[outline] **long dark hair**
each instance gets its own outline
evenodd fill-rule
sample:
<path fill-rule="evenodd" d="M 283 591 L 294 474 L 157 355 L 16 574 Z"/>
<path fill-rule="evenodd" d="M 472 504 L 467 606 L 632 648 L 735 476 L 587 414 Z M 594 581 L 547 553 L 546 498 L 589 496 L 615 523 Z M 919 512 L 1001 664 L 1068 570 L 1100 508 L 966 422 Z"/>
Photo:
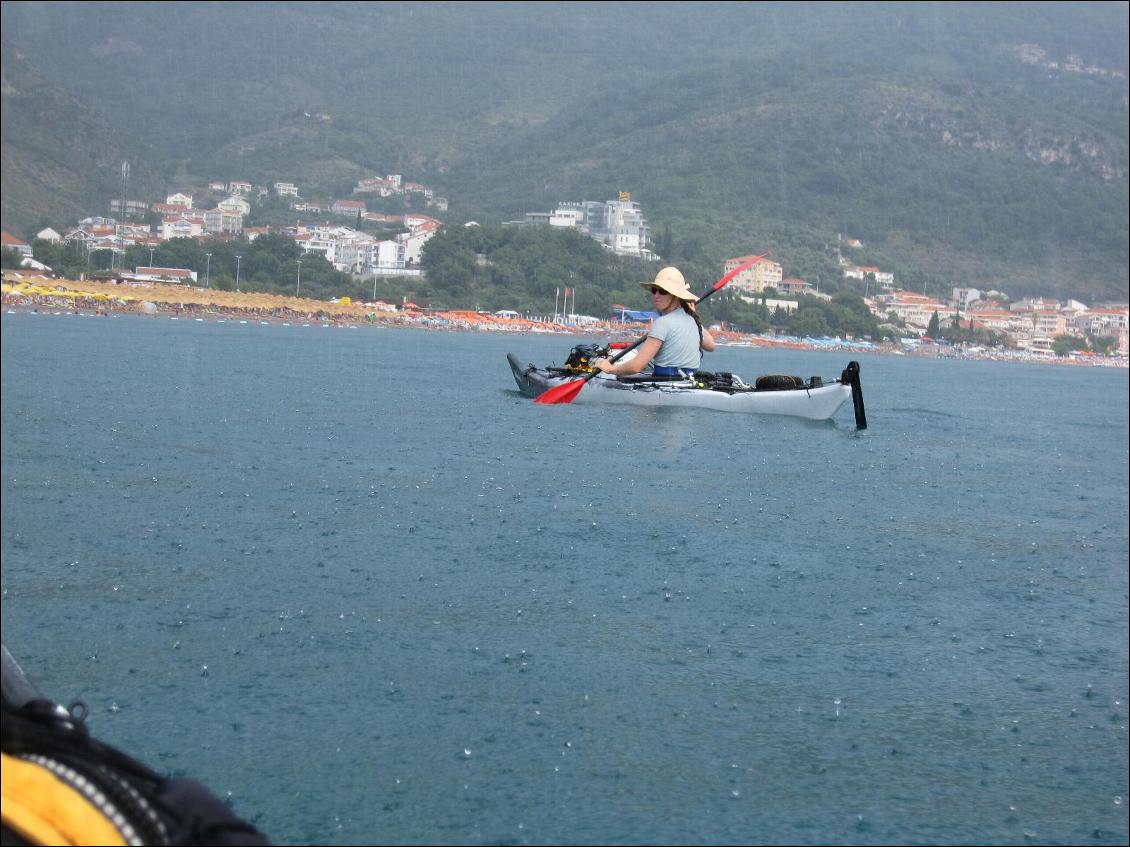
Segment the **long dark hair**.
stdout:
<path fill-rule="evenodd" d="M 687 301 L 680 300 L 680 304 L 683 310 L 692 317 L 697 325 L 700 343 L 700 352 L 703 348 L 703 335 L 704 329 L 700 318 L 695 310 L 691 308 L 691 304 Z"/>

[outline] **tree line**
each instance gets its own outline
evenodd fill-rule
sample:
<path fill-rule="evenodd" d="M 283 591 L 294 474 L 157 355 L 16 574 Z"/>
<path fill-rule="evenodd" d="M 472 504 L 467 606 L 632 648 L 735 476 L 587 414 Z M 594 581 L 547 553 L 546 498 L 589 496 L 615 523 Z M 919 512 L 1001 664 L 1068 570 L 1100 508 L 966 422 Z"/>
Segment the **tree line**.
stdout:
<path fill-rule="evenodd" d="M 570 290 L 569 309 L 605 320 L 617 306 L 647 311 L 652 305 L 640 283 L 651 281 L 661 266 L 674 263 L 684 274 L 693 290 L 702 294 L 722 275 L 719 267 L 704 256 L 693 240 L 681 240 L 667 229 L 664 238 L 671 255 L 661 262 L 614 254 L 597 241 L 577 231 L 543 227 L 467 226 L 442 228 L 424 245 L 422 259 L 425 277 L 366 278 L 339 272 L 322 255 L 306 253 L 287 236 L 269 234 L 254 239 L 173 239 L 151 248 L 134 246 L 119 255 L 107 250 L 87 251 L 81 242 L 32 241 L 34 258 L 68 279 L 112 273 L 116 268 L 155 267 L 179 268 L 197 271 L 197 286 L 324 299 L 347 296 L 362 302 L 375 298 L 398 303 L 408 300 L 433 308 L 494 311 L 508 309 L 531 315 L 549 315 L 566 310 L 565 291 Z M 704 318 L 744 332 L 777 331 L 799 336 L 848 335 L 878 339 L 887 335 L 856 291 L 841 289 L 829 300 L 802 296 L 795 311 L 769 307 L 767 301 L 778 296 L 771 288 L 754 298 L 724 287 L 704 309 Z M 15 251 L 4 250 L 4 267 L 18 267 L 21 256 Z"/>

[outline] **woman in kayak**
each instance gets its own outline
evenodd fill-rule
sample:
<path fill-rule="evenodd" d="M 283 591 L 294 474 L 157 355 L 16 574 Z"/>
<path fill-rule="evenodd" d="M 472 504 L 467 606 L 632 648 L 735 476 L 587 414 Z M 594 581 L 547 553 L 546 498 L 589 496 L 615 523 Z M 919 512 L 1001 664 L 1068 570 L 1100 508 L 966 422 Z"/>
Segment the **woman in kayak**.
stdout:
<path fill-rule="evenodd" d="M 693 304 L 699 299 L 689 289 L 680 271 L 674 267 L 667 267 L 659 271 L 653 283 L 640 283 L 651 292 L 655 308 L 659 315 L 652 323 L 647 337 L 634 356 L 611 364 L 608 359 L 598 359 L 591 363 L 593 367 L 613 375 L 626 375 L 642 373 L 652 365 L 652 373 L 657 376 L 691 375 L 701 365 L 701 353 L 715 350 L 715 343 L 709 331 L 704 328 Z"/>

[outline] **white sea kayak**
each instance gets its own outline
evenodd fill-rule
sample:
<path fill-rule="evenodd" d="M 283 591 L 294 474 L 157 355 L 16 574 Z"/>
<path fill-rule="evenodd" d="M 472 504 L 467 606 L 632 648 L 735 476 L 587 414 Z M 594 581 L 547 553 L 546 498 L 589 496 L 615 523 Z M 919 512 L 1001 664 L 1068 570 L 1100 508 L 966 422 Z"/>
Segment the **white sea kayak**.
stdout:
<path fill-rule="evenodd" d="M 582 346 L 574 349 L 565 367 L 543 367 L 524 363 L 513 354 L 507 356 L 516 384 L 524 395 L 534 398 L 557 386 L 587 378 L 587 382 L 570 402 L 704 408 L 736 413 L 785 415 L 815 420 L 831 419 L 847 401 L 852 400 L 858 429 L 867 428 L 857 362 L 851 362 L 839 377 L 831 380 L 814 377 L 807 380 L 787 375 L 760 376 L 751 386 L 734 374 L 699 371 L 689 378 L 679 377 L 658 378 L 650 375 L 616 376 L 592 373 L 587 367 L 588 360 L 604 353 Z"/>

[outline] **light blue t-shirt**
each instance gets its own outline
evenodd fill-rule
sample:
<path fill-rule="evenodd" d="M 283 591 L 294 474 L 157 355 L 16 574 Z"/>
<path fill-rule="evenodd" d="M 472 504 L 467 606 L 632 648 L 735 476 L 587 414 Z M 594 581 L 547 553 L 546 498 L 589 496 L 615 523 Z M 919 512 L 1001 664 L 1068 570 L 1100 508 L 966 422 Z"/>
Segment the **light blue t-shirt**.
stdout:
<path fill-rule="evenodd" d="M 656 366 L 693 369 L 698 369 L 701 362 L 700 340 L 698 327 L 694 319 L 681 308 L 654 319 L 648 335 L 661 341 L 662 345 L 652 362 Z"/>

